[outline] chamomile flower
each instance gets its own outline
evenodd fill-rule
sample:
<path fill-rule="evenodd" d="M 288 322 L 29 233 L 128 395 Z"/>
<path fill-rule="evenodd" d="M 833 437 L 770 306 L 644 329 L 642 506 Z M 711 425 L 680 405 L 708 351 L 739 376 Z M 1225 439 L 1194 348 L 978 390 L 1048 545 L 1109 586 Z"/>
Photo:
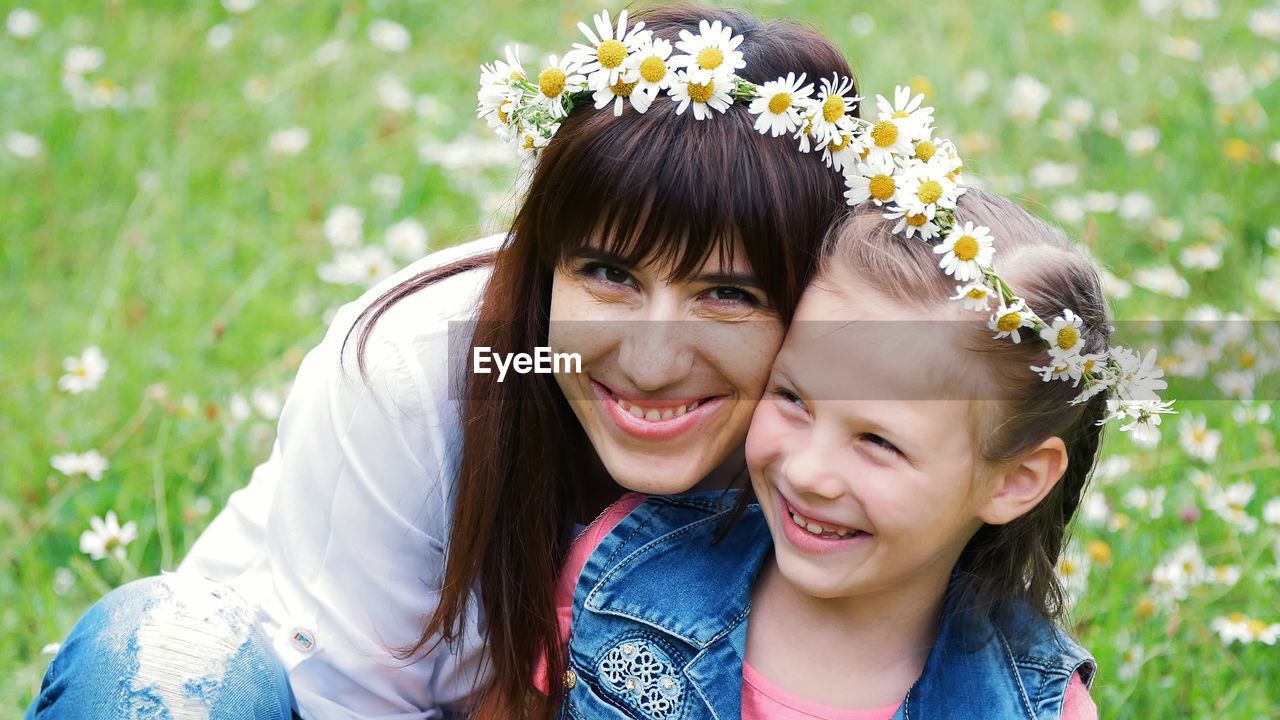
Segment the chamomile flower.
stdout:
<path fill-rule="evenodd" d="M 1154 348 L 1144 356 L 1128 348 L 1121 346 L 1113 346 L 1109 352 L 1116 381 L 1116 393 L 1120 400 L 1148 402 L 1160 400 L 1154 391 L 1167 388 L 1167 383 L 1161 379 L 1165 371 L 1156 364 L 1156 354 Z"/>
<path fill-rule="evenodd" d="M 547 64 L 540 72 L 537 79 L 538 93 L 532 100 L 533 104 L 545 106 L 553 118 L 562 118 L 566 116 L 565 95 L 580 91 L 584 86 L 587 80 L 579 71 L 578 63 L 569 56 L 559 58 L 555 55 L 551 55 Z"/>
<path fill-rule="evenodd" d="M 723 114 L 732 104 L 732 99 L 729 93 L 731 87 L 729 83 L 708 70 L 681 70 L 676 73 L 676 80 L 668 92 L 672 99 L 678 103 L 676 114 L 680 115 L 691 106 L 695 119 L 702 120 L 711 116 L 713 110 Z"/>
<path fill-rule="evenodd" d="M 1000 306 L 988 321 L 988 328 L 997 332 L 994 338 L 1010 337 L 1016 344 L 1021 341 L 1020 330 L 1024 327 L 1034 327 L 1034 316 L 1022 299 L 1014 297 L 1012 302 L 1007 304 L 1002 301 Z M 976 238 L 967 229 L 961 237 L 970 237 L 974 239 L 974 244 L 978 244 Z M 972 247 L 967 243 L 964 248 L 968 250 Z M 974 251 L 975 259 L 979 251 Z M 966 228 L 971 225 L 966 222 Z M 957 234 L 953 229 L 952 235 Z"/>
<path fill-rule="evenodd" d="M 742 54 L 738 49 L 743 41 L 743 36 L 734 34 L 733 29 L 722 24 L 719 20 L 709 23 L 704 19 L 699 22 L 699 31 L 696 35 L 688 30 L 681 30 L 676 46 L 684 55 L 673 58 L 673 62 L 690 71 L 699 70 L 706 71 L 727 82 L 733 78 L 737 70 L 744 68 L 746 64 Z"/>
<path fill-rule="evenodd" d="M 990 303 L 998 294 L 995 289 L 982 280 L 962 286 L 956 285 L 956 295 L 950 299 L 957 300 L 963 299 L 966 310 L 990 312 Z"/>
<path fill-rule="evenodd" d="M 842 171 L 858 162 L 866 150 L 855 133 L 849 132 L 841 132 L 832 140 L 822 147 L 822 159 L 827 166 L 837 171 Z"/>
<path fill-rule="evenodd" d="M 909 239 L 918 234 L 922 241 L 929 242 L 941 236 L 941 228 L 936 222 L 922 213 L 913 213 L 898 207 L 894 207 L 883 216 L 887 219 L 897 220 L 892 231 L 893 233 Z"/>
<path fill-rule="evenodd" d="M 757 89 L 757 96 L 748 107 L 749 112 L 758 116 L 754 126 L 761 135 L 768 133 L 772 137 L 794 132 L 802 126 L 801 108 L 812 99 L 813 84 L 804 84 L 805 76 L 802 72 L 798 78 L 792 73 L 788 73 L 787 77 L 766 82 Z"/>
<path fill-rule="evenodd" d="M 67 374 L 63 375 L 57 383 L 59 389 L 72 394 L 77 394 L 96 389 L 107 371 L 109 363 L 102 353 L 98 346 L 90 346 L 84 350 L 80 357 L 69 357 L 65 358 L 62 365 Z"/>
<path fill-rule="evenodd" d="M 857 125 L 848 113 L 855 109 L 862 98 L 853 93 L 854 83 L 852 79 L 834 74 L 831 78 L 823 79 L 812 111 L 803 117 L 809 123 L 802 129 L 815 140 L 819 146 L 832 142 L 839 142 L 839 134 L 857 131 Z"/>
<path fill-rule="evenodd" d="M 90 521 L 91 529 L 83 532 L 79 540 L 80 550 L 95 560 L 102 560 L 109 554 L 122 562 L 125 557 L 125 547 L 137 537 L 136 522 L 130 521 L 121 526 L 114 511 L 108 511 L 104 518 L 92 517 Z"/>
<path fill-rule="evenodd" d="M 642 42 L 652 38 L 652 33 L 643 29 L 644 23 L 640 22 L 627 29 L 628 10 L 623 9 L 617 16 L 616 30 L 610 21 L 608 10 L 603 10 L 594 19 L 596 33 L 585 23 L 579 21 L 578 26 L 591 44 L 576 43 L 566 58 L 580 65 L 580 70 L 586 77 L 586 86 L 594 92 L 606 91 L 617 83 L 625 68 L 629 54 L 637 49 Z"/>
<path fill-rule="evenodd" d="M 939 264 L 944 272 L 959 281 L 968 282 L 982 278 L 984 271 L 990 268 L 995 249 L 988 228 L 984 226 L 974 226 L 972 222 L 966 222 L 962 228 L 953 228 L 942 243 L 934 247 L 934 253 L 944 255 Z M 1012 306 L 1002 306 L 1000 315 L 1011 313 L 1019 316 L 1010 330 L 1004 326 L 1015 321 L 1014 317 L 1006 321 L 1002 316 L 997 323 L 994 319 L 992 329 L 1000 325 L 1000 337 L 1009 335 L 1019 343 L 1018 329 L 1024 325 L 1023 315 L 1030 315 L 1019 298 Z"/>
<path fill-rule="evenodd" d="M 549 143 L 551 138 L 558 129 L 559 123 L 548 127 L 544 131 L 538 128 L 528 128 L 518 134 L 517 152 L 523 161 L 534 161 L 540 153 Z"/>
<path fill-rule="evenodd" d="M 50 463 L 52 467 L 65 475 L 70 476 L 83 473 L 92 481 L 100 481 L 109 464 L 106 458 L 101 455 L 95 448 L 83 453 L 67 453 L 55 455 L 50 458 Z"/>
<path fill-rule="evenodd" d="M 527 74 L 518 58 L 518 46 L 511 45 L 504 48 L 506 61 L 499 60 L 481 67 L 480 89 L 477 94 L 478 104 L 477 113 L 478 117 L 489 119 L 494 118 L 504 127 L 510 125 L 510 105 L 521 96 L 522 92 L 514 83 L 527 81 Z M 491 121 L 489 126 L 499 129 Z"/>
<path fill-rule="evenodd" d="M 894 102 L 890 103 L 884 96 L 877 95 L 877 107 L 880 121 L 891 120 L 900 122 L 899 127 L 910 129 L 912 137 L 924 135 L 933 122 L 932 107 L 922 105 L 924 94 L 912 95 L 910 86 L 896 86 L 894 96 Z"/>
<path fill-rule="evenodd" d="M 611 103 L 613 104 L 613 113 L 615 117 L 621 116 L 624 107 L 629 99 L 634 98 L 637 85 L 635 80 L 628 80 L 628 76 L 624 74 L 612 85 L 595 90 L 593 94 L 594 105 L 595 109 L 602 109 Z"/>
<path fill-rule="evenodd" d="M 892 201 L 897 192 L 897 181 L 892 161 L 879 158 L 870 162 L 864 162 L 845 172 L 846 191 L 845 196 L 849 205 L 856 205 L 871 200 L 877 205 L 881 206 Z"/>
<path fill-rule="evenodd" d="M 1182 419 L 1179 428 L 1179 440 L 1183 450 L 1191 457 L 1211 464 L 1216 459 L 1222 440 L 1222 432 L 1207 428 L 1207 420 L 1205 416 L 1197 416 L 1193 415 Z"/>
<path fill-rule="evenodd" d="M 952 167 L 942 162 L 930 163 L 915 161 L 901 174 L 895 199 L 895 204 L 913 214 L 922 214 L 932 220 L 940 209 L 950 210 L 955 208 L 958 199 L 963 190 L 949 176 Z"/>
<path fill-rule="evenodd" d="M 672 46 L 665 38 L 649 37 L 639 43 L 634 51 L 628 56 L 626 73 L 636 83 L 629 97 L 632 105 L 639 113 L 645 113 L 658 93 L 670 87 L 675 78 L 675 73 L 670 61 Z"/>
<path fill-rule="evenodd" d="M 1248 534 L 1256 532 L 1259 526 L 1259 520 L 1248 513 L 1246 507 L 1255 495 L 1256 489 L 1252 483 L 1242 481 L 1234 483 L 1224 488 L 1213 488 L 1206 494 L 1205 505 L 1238 530 Z"/>
<path fill-rule="evenodd" d="M 1040 336 L 1049 346 L 1049 352 L 1056 362 L 1064 362 L 1069 358 L 1079 355 L 1083 348 L 1082 337 L 1082 330 L 1083 320 L 1070 309 L 1064 309 L 1063 315 L 1057 318 L 1047 327 L 1040 331 Z"/>

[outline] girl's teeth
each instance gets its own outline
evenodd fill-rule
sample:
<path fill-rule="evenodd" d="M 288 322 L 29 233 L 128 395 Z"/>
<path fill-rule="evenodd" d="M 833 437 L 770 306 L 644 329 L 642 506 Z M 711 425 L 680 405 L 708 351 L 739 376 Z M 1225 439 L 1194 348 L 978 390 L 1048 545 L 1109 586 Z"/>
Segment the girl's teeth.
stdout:
<path fill-rule="evenodd" d="M 835 530 L 829 530 L 818 524 L 808 520 L 796 513 L 792 511 L 791 518 L 796 525 L 815 535 L 831 534 L 843 538 L 857 533 L 857 531 L 842 528 Z"/>
<path fill-rule="evenodd" d="M 656 421 L 661 419 L 661 415 L 659 411 L 655 409 L 650 409 L 645 415 L 645 419 L 651 421 Z"/>
<path fill-rule="evenodd" d="M 643 410 L 637 406 L 632 405 L 629 409 L 629 411 L 633 416 L 644 419 L 645 415 Z"/>
<path fill-rule="evenodd" d="M 686 411 L 686 405 L 682 405 L 678 407 L 674 414 L 676 416 L 682 416 Z"/>
<path fill-rule="evenodd" d="M 662 419 L 669 419 L 673 417 L 675 413 L 670 409 L 668 409 L 662 413 Z"/>

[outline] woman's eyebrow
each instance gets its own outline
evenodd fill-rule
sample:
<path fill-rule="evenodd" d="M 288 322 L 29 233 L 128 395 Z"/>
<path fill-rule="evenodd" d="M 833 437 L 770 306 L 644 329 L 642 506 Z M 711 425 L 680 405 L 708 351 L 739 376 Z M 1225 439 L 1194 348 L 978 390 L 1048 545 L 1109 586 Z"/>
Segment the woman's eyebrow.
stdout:
<path fill-rule="evenodd" d="M 566 253 L 566 257 L 573 257 L 590 260 L 595 260 L 629 267 L 631 263 L 628 259 L 619 254 L 612 252 L 600 247 L 591 245 L 582 245 Z"/>
<path fill-rule="evenodd" d="M 697 281 L 716 284 L 735 285 L 745 285 L 757 287 L 761 287 L 759 279 L 753 272 L 747 271 L 719 271 L 715 272 L 703 273 L 696 276 Z"/>

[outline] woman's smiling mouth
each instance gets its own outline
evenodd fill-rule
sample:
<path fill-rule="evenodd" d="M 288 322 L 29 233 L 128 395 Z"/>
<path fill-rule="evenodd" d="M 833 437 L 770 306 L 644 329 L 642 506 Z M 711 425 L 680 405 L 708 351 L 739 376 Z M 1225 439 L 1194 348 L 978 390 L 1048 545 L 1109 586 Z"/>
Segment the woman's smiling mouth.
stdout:
<path fill-rule="evenodd" d="M 666 440 L 678 437 L 712 414 L 724 404 L 725 397 L 718 396 L 661 401 L 653 400 L 632 400 L 621 396 L 610 388 L 592 378 L 591 385 L 598 399 L 604 406 L 616 425 L 627 434 L 642 440 Z"/>

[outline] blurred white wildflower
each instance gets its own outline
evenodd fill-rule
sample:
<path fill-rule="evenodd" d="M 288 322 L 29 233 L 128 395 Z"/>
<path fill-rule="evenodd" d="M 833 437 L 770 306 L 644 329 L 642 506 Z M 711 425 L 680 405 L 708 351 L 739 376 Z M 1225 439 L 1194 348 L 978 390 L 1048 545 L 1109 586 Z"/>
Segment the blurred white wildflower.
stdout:
<path fill-rule="evenodd" d="M 107 511 L 105 519 L 95 516 L 90 519 L 91 529 L 83 532 L 79 539 L 79 550 L 95 560 L 101 560 L 109 554 L 122 562 L 125 558 L 125 547 L 137 537 L 136 522 L 130 521 L 121 526 L 114 511 Z"/>
<path fill-rule="evenodd" d="M 213 505 L 212 501 L 209 497 L 201 495 L 193 499 L 193 508 L 199 516 L 206 516 L 212 511 Z"/>
<path fill-rule="evenodd" d="M 1183 0 L 1181 10 L 1184 17 L 1194 20 L 1204 20 L 1217 18 L 1220 13 L 1220 8 L 1216 0 Z"/>
<path fill-rule="evenodd" d="M 1265 425 L 1269 423 L 1273 414 L 1271 405 L 1265 402 L 1256 404 L 1242 403 L 1233 410 L 1232 416 L 1237 425 L 1243 426 L 1256 425 Z M 1276 512 L 1280 512 L 1280 500 L 1268 502 L 1268 506 L 1275 505 Z M 1280 516 L 1278 514 L 1276 524 L 1280 524 Z"/>
<path fill-rule="evenodd" d="M 1080 506 L 1079 512 L 1080 520 L 1091 527 L 1100 527 L 1106 524 L 1111 516 L 1111 510 L 1104 495 L 1098 489 L 1088 492 Z"/>
<path fill-rule="evenodd" d="M 1065 121 L 1076 127 L 1082 127 L 1086 125 L 1093 119 L 1094 109 L 1090 101 L 1082 97 L 1074 96 L 1064 100 L 1062 116 Z"/>
<path fill-rule="evenodd" d="M 52 589 L 55 595 L 62 596 L 66 595 L 74 585 L 75 577 L 71 570 L 65 567 L 60 567 L 54 570 Z"/>
<path fill-rule="evenodd" d="M 1095 477 L 1104 482 L 1112 482 L 1130 473 L 1133 467 L 1132 460 L 1128 455 L 1110 455 L 1098 463 L 1095 469 Z"/>
<path fill-rule="evenodd" d="M 370 189 L 383 205 L 387 207 L 393 207 L 398 203 L 403 191 L 404 183 L 403 179 L 398 175 L 386 173 L 382 173 L 374 176 L 370 181 Z"/>
<path fill-rule="evenodd" d="M 1033 122 L 1039 117 L 1043 107 L 1051 97 L 1051 92 L 1047 86 L 1034 77 L 1024 73 L 1017 76 L 1014 81 L 1006 103 L 1006 110 L 1011 117 L 1018 121 L 1026 123 Z"/>
<path fill-rule="evenodd" d="M 1087 589 L 1089 569 L 1089 557 L 1079 551 L 1073 544 L 1060 554 L 1056 567 L 1058 577 L 1061 582 L 1064 593 L 1065 609 L 1070 610 L 1081 598 Z"/>
<path fill-rule="evenodd" d="M 1101 272 L 1101 279 L 1104 292 L 1107 297 L 1118 300 L 1126 298 L 1130 296 L 1132 292 L 1132 285 L 1127 281 L 1118 277 L 1104 268 Z"/>
<path fill-rule="evenodd" d="M 1131 224 L 1139 224 L 1146 225 L 1153 219 L 1156 209 L 1155 201 L 1146 193 L 1139 191 L 1129 191 L 1118 200 L 1117 213 L 1122 219 Z"/>
<path fill-rule="evenodd" d="M 257 388 L 250 393 L 250 403 L 264 419 L 272 420 L 278 419 L 282 410 L 283 401 L 279 394 L 265 388 Z"/>
<path fill-rule="evenodd" d="M 1221 446 L 1222 438 L 1222 433 L 1217 430 L 1208 428 L 1206 416 L 1189 414 L 1181 418 L 1179 426 L 1179 441 L 1185 453 L 1193 458 L 1208 463 L 1214 462 Z"/>
<path fill-rule="evenodd" d="M 1167 488 L 1160 486 L 1148 490 L 1139 486 L 1135 486 L 1126 491 L 1122 499 L 1123 504 L 1136 512 L 1147 514 L 1152 519 L 1157 519 L 1163 516 Z"/>
<path fill-rule="evenodd" d="M 387 229 L 385 237 L 385 244 L 392 255 L 403 260 L 417 260 L 425 254 L 428 246 L 428 235 L 426 229 L 416 219 L 407 218 L 394 224 Z"/>
<path fill-rule="evenodd" d="M 310 132 L 306 127 L 295 126 L 273 132 L 268 138 L 268 148 L 273 154 L 283 156 L 295 156 L 308 146 L 310 139 Z"/>
<path fill-rule="evenodd" d="M 219 23 L 210 28 L 206 36 L 206 44 L 210 49 L 219 50 L 224 48 L 232 41 L 234 34 L 233 30 L 227 23 Z"/>
<path fill-rule="evenodd" d="M 1028 180 L 1033 187 L 1044 188 L 1060 187 L 1076 182 L 1079 170 L 1073 165 L 1066 163 L 1059 163 L 1047 160 L 1039 162 L 1031 168 L 1028 174 Z"/>
<path fill-rule="evenodd" d="M 9 33 L 16 38 L 29 38 L 39 31 L 41 24 L 38 16 L 33 12 L 25 8 L 15 8 L 8 15 L 6 19 L 6 27 Z"/>
<path fill-rule="evenodd" d="M 1132 282 L 1138 286 L 1153 292 L 1175 298 L 1184 298 L 1190 295 L 1190 285 L 1172 266 L 1157 266 L 1155 267 L 1138 269 L 1132 275 Z"/>
<path fill-rule="evenodd" d="M 408 49 L 411 43 L 411 36 L 408 30 L 402 25 L 392 20 L 373 20 L 368 27 L 368 36 L 370 40 L 376 47 L 389 52 L 402 52 Z"/>
<path fill-rule="evenodd" d="M 1233 586 L 1237 584 L 1242 576 L 1242 569 L 1237 565 L 1220 565 L 1207 568 L 1206 573 L 1206 581 L 1213 584 L 1228 586 Z"/>
<path fill-rule="evenodd" d="M 960 102 L 967 105 L 971 104 L 987 92 L 990 85 L 989 75 L 981 69 L 972 68 L 967 70 L 962 74 L 956 89 Z"/>
<path fill-rule="evenodd" d="M 1253 399 L 1257 381 L 1257 375 L 1253 372 L 1245 370 L 1237 371 L 1224 371 L 1217 374 L 1214 378 L 1214 383 L 1224 396 L 1244 401 L 1249 401 Z"/>
<path fill-rule="evenodd" d="M 317 48 L 314 52 L 312 57 L 314 62 L 321 67 L 329 65 L 340 59 L 346 53 L 346 46 L 344 40 L 340 39 L 335 39 L 325 43 Z"/>
<path fill-rule="evenodd" d="M 391 274 L 396 268 L 386 250 L 378 246 L 369 246 L 360 249 L 339 252 L 332 263 L 323 264 L 316 270 L 321 280 L 337 284 L 357 284 L 369 287 Z"/>
<path fill-rule="evenodd" d="M 1238 65 L 1231 65 L 1207 72 L 1205 79 L 1206 84 L 1217 103 L 1228 106 L 1238 105 L 1248 97 L 1252 91 L 1251 85 L 1243 69 Z"/>
<path fill-rule="evenodd" d="M 257 0 L 222 0 L 220 4 L 229 12 L 235 14 L 242 14 L 252 9 L 256 4 Z"/>
<path fill-rule="evenodd" d="M 74 394 L 96 389 L 107 371 L 109 364 L 97 346 L 90 346 L 83 351 L 80 357 L 68 357 L 63 360 L 62 367 L 67 374 L 62 376 L 58 382 L 59 389 Z"/>
<path fill-rule="evenodd" d="M 83 453 L 66 453 L 55 455 L 50 458 L 50 463 L 52 467 L 65 475 L 70 476 L 80 473 L 84 474 L 93 481 L 100 481 L 109 464 L 106 458 L 101 455 L 95 448 Z"/>
<path fill-rule="evenodd" d="M 1151 223 L 1150 227 L 1153 234 L 1156 237 L 1167 242 L 1176 242 L 1181 238 L 1182 232 L 1182 224 L 1178 221 L 1174 219 L 1166 217 L 1157 217 Z"/>
<path fill-rule="evenodd" d="M 1160 136 L 1158 129 L 1152 126 L 1143 126 L 1129 131 L 1124 138 L 1124 144 L 1128 152 L 1134 156 L 1144 155 L 1155 149 L 1159 144 Z"/>
<path fill-rule="evenodd" d="M 1122 129 L 1118 113 L 1115 109 L 1109 108 L 1104 110 L 1099 114 L 1098 125 L 1103 132 L 1114 137 L 1118 137 Z"/>
<path fill-rule="evenodd" d="M 875 22 L 873 17 L 866 13 L 855 13 L 849 17 L 849 26 L 851 31 L 858 37 L 865 37 L 871 34 L 875 28 Z"/>
<path fill-rule="evenodd" d="M 1051 206 L 1051 210 L 1055 216 L 1064 223 L 1072 225 L 1081 223 L 1084 219 L 1085 215 L 1085 211 L 1081 201 L 1077 198 L 1066 196 L 1061 196 L 1053 200 Z"/>
<path fill-rule="evenodd" d="M 1162 562 L 1152 570 L 1152 582 L 1158 595 L 1164 600 L 1182 600 L 1186 598 L 1190 588 L 1203 583 L 1206 570 L 1203 556 L 1198 545 L 1193 541 L 1189 541 L 1165 556 Z"/>
<path fill-rule="evenodd" d="M 231 396 L 228 401 L 228 408 L 231 420 L 236 423 L 242 422 L 248 419 L 251 414 L 251 407 L 249 403 L 243 395 L 236 393 Z"/>
<path fill-rule="evenodd" d="M 1247 17 L 1247 23 L 1251 31 L 1260 37 L 1270 40 L 1280 38 L 1280 7 L 1255 9 Z"/>
<path fill-rule="evenodd" d="M 105 60 L 105 54 L 100 48 L 84 46 L 73 46 L 64 54 L 63 69 L 64 73 L 77 76 L 81 76 L 101 68 Z"/>
<path fill-rule="evenodd" d="M 1179 255 L 1179 259 L 1182 265 L 1188 268 L 1203 270 L 1214 270 L 1221 266 L 1223 249 L 1201 242 L 1186 246 Z"/>
<path fill-rule="evenodd" d="M 1086 210 L 1096 214 L 1112 212 L 1116 210 L 1118 203 L 1118 198 L 1115 192 L 1108 191 L 1090 191 L 1085 193 L 1083 200 Z"/>
<path fill-rule="evenodd" d="M 353 249 L 359 246 L 363 240 L 363 232 L 364 212 L 357 208 L 346 205 L 338 205 L 331 209 L 324 223 L 324 233 L 331 246 L 338 249 Z"/>
<path fill-rule="evenodd" d="M 1267 52 L 1251 67 L 1251 82 L 1255 88 L 1262 88 L 1267 86 L 1280 75 L 1280 54 L 1273 52 Z M 1253 127 L 1261 127 L 1266 121 L 1265 113 L 1258 106 L 1246 106 L 1246 117 Z M 1254 111 L 1251 117 L 1249 111 Z"/>
<path fill-rule="evenodd" d="M 15 155 L 24 159 L 33 159 L 43 151 L 43 145 L 38 137 L 14 130 L 6 134 L 5 143 L 8 150 Z"/>
<path fill-rule="evenodd" d="M 1256 491 L 1253 484 L 1246 481 L 1240 481 L 1223 488 L 1212 487 L 1206 494 L 1205 505 L 1237 529 L 1250 535 L 1257 530 L 1259 523 L 1258 519 L 1248 514 L 1245 508 L 1252 499 Z"/>
<path fill-rule="evenodd" d="M 1275 525 L 1280 526 L 1280 497 L 1274 497 L 1265 503 L 1262 512 L 1262 516 L 1265 522 L 1271 525 Z"/>
<path fill-rule="evenodd" d="M 1051 139 L 1064 143 L 1069 142 L 1075 138 L 1076 134 L 1076 130 L 1074 126 L 1064 120 L 1058 119 L 1053 119 L 1046 122 L 1044 126 L 1044 134 Z"/>
<path fill-rule="evenodd" d="M 1280 312 L 1280 278 L 1260 278 L 1256 285 L 1256 291 L 1261 302 L 1271 310 L 1276 312 Z"/>
<path fill-rule="evenodd" d="M 1121 650 L 1121 663 L 1116 672 L 1117 679 L 1123 682 L 1129 682 L 1136 678 L 1146 658 L 1144 646 L 1139 643 L 1128 642 L 1126 637 L 1126 641 Z"/>
<path fill-rule="evenodd" d="M 1175 0 L 1139 0 L 1139 7 L 1144 14 L 1153 19 L 1160 19 L 1169 13 L 1175 4 Z"/>
<path fill-rule="evenodd" d="M 1202 60 L 1203 53 L 1201 45 L 1190 37 L 1179 36 L 1164 38 L 1161 42 L 1161 51 L 1170 57 L 1195 62 Z"/>
<path fill-rule="evenodd" d="M 1262 642 L 1268 645 L 1274 645 L 1280 637 L 1280 624 L 1268 624 L 1261 620 L 1251 618 L 1239 612 L 1235 612 L 1228 615 L 1214 618 L 1210 623 L 1210 627 L 1219 637 L 1223 644 L 1229 645 L 1235 642 L 1246 644 L 1254 642 Z"/>
<path fill-rule="evenodd" d="M 376 90 L 380 103 L 386 108 L 398 114 L 402 114 L 408 111 L 412 105 L 414 100 L 413 94 L 409 88 L 396 77 L 388 75 L 384 75 L 377 81 Z"/>

